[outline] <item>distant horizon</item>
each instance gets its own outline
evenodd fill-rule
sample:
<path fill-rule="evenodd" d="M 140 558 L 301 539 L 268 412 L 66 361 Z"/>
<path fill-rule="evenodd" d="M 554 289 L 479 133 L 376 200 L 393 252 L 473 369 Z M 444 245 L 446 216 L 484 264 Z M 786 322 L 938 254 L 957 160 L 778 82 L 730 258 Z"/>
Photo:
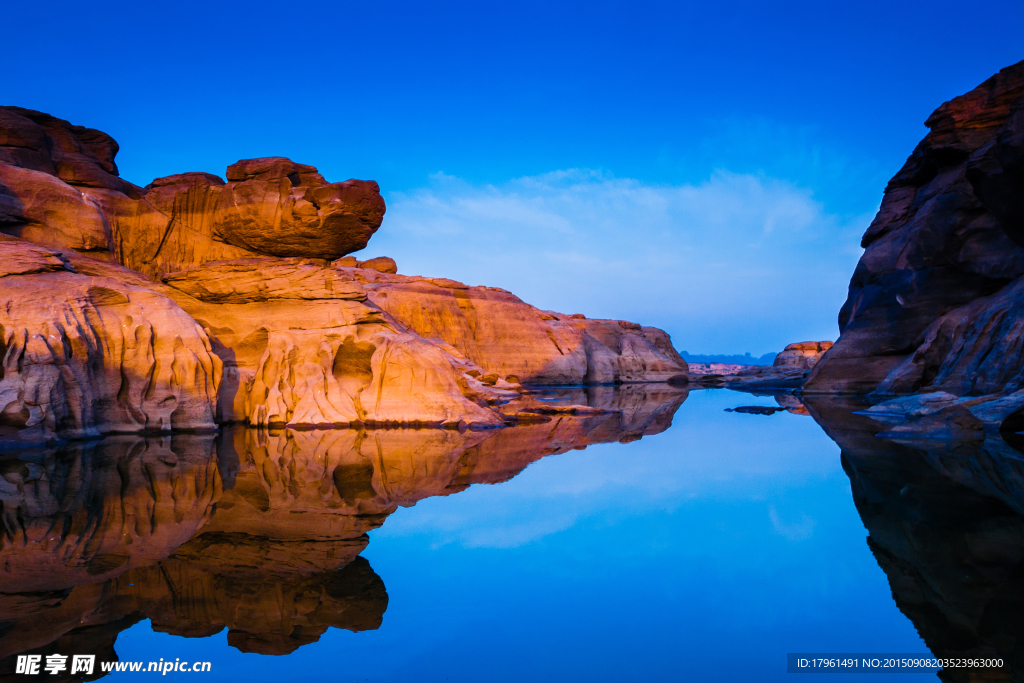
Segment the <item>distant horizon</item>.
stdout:
<path fill-rule="evenodd" d="M 117 160 L 123 178 L 138 184 L 186 170 L 216 173 L 241 158 L 283 156 L 317 167 L 328 180 L 376 179 L 389 208 L 382 226 L 358 257 L 391 256 L 402 273 L 429 275 L 507 289 L 536 307 L 595 318 L 625 319 L 667 330 L 677 348 L 706 354 L 773 353 L 796 341 L 837 339 L 837 316 L 861 250 L 858 242 L 877 209 L 885 186 L 927 131 L 922 123 L 935 108 L 1024 57 L 1024 7 L 986 1 L 967 15 L 930 2 L 843 7 L 797 4 L 780 8 L 747 1 L 727 6 L 601 3 L 581 11 L 570 5 L 481 6 L 453 3 L 424 7 L 411 3 L 364 6 L 315 5 L 296 16 L 282 16 L 274 4 L 250 3 L 243 14 L 230 7 L 202 5 L 202 26 L 190 10 L 168 14 L 157 7 L 125 5 L 85 13 L 60 1 L 47 12 L 47 50 L 30 30 L 9 36 L 11 54 L 32 54 L 0 84 L 0 102 L 38 110 L 112 135 L 122 147 Z M 7 9 L 11 26 L 38 22 L 38 7 L 21 4 Z M 294 34 L 302 50 L 264 49 Z M 935 51 L 935 44 L 956 44 L 956 51 Z"/>

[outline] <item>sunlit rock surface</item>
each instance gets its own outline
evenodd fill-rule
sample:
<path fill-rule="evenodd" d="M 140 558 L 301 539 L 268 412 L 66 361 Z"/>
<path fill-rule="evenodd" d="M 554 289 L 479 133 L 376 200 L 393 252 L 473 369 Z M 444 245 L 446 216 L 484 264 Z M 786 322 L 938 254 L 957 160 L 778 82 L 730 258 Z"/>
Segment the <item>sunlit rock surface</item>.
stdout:
<path fill-rule="evenodd" d="M 329 184 L 314 168 L 280 157 L 242 160 L 226 168 L 226 181 L 211 173 L 184 173 L 158 179 L 142 189 L 120 178 L 114 159 L 119 145 L 106 133 L 77 126 L 43 113 L 15 107 L 0 107 L 0 231 L 46 246 L 84 251 L 125 265 L 152 277 L 215 260 L 261 255 L 285 257 L 294 256 L 335 259 L 363 248 L 381 223 L 386 209 L 376 182 L 355 180 Z"/>
<path fill-rule="evenodd" d="M 567 315 L 536 309 L 506 290 L 492 287 L 471 287 L 449 279 L 413 277 L 363 270 L 352 271 L 352 275 L 363 282 L 370 300 L 403 325 L 427 338 L 444 340 L 468 359 L 501 377 L 534 384 L 592 384 L 622 382 L 664 382 L 674 378 L 684 382 L 688 373 L 686 364 L 672 346 L 668 335 L 661 330 L 624 321 L 586 319 L 581 315 Z"/>
<path fill-rule="evenodd" d="M 56 437 L 83 437 L 118 431 L 189 429 L 212 429 L 221 365 L 204 330 L 166 295 L 120 280 L 81 274 L 61 254 L 0 235 L 0 254 L 9 257 L 0 269 L 0 352 L 3 358 L 0 373 L 0 441 L 37 442 Z"/>
<path fill-rule="evenodd" d="M 434 426 L 497 428 L 518 420 L 517 413 L 494 408 L 517 397 L 522 384 L 604 384 L 687 380 L 687 369 L 663 331 L 624 321 L 595 320 L 538 310 L 502 289 L 468 286 L 446 279 L 401 276 L 394 260 L 384 256 L 360 260 L 346 254 L 364 248 L 383 220 L 385 207 L 376 182 L 355 180 L 329 184 L 314 168 L 280 157 L 242 160 L 228 167 L 225 180 L 207 172 L 187 172 L 159 178 L 142 189 L 119 178 L 114 159 L 119 147 L 110 136 L 39 112 L 0 106 L 0 261 L 5 262 L 11 328 L 44 344 L 29 365 L 36 374 L 1 393 L 0 439 L 43 440 L 152 429 L 203 428 L 236 421 L 265 427 Z M 72 354 L 75 343 L 88 354 Z M 50 336 L 46 325 L 62 327 Z"/>
<path fill-rule="evenodd" d="M 1020 278 L 1024 275 L 1024 118 L 1024 64 L 1009 66 L 970 92 L 942 105 L 926 121 L 930 131 L 886 188 L 880 210 L 861 241 L 866 250 L 852 277 L 848 298 L 839 315 L 840 338 L 811 373 L 803 391 L 817 393 L 844 392 L 885 396 L 942 391 L 959 396 L 1009 393 L 1022 388 L 1024 361 L 1020 312 L 1024 299 Z"/>
<path fill-rule="evenodd" d="M 373 629 L 380 626 L 388 601 L 383 582 L 359 555 L 368 542 L 367 532 L 381 525 L 400 506 L 410 506 L 427 497 L 457 493 L 472 485 L 506 481 L 540 458 L 599 443 L 632 440 L 664 431 L 687 396 L 686 388 L 649 384 L 548 391 L 538 396 L 610 412 L 580 416 L 556 414 L 545 422 L 492 430 L 396 429 L 352 430 L 230 429 L 218 435 L 176 435 L 155 439 L 128 435 L 31 451 L 9 451 L 0 455 L 0 497 L 3 525 L 0 542 L 0 675 L 13 669 L 13 656 L 29 652 L 96 652 L 99 659 L 113 660 L 116 634 L 143 619 L 150 619 L 155 630 L 193 637 L 212 635 L 227 627 L 229 644 L 243 651 L 282 655 L 317 640 L 328 628 Z"/>

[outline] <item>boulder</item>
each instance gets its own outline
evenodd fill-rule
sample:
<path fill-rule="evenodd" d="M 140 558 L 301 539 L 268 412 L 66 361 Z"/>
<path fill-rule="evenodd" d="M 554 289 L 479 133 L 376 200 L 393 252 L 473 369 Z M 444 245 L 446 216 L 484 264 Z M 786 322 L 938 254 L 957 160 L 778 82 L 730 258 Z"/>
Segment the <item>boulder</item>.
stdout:
<path fill-rule="evenodd" d="M 800 342 L 787 345 L 783 351 L 777 355 L 773 363 L 773 367 L 789 367 L 807 370 L 811 369 L 828 349 L 834 345 L 830 340 L 820 342 Z"/>
<path fill-rule="evenodd" d="M 120 247 L 118 258 L 125 265 L 153 277 L 218 260 L 255 256 L 300 257 L 332 260 L 363 248 L 384 219 L 385 206 L 376 182 L 355 180 L 329 184 L 314 167 L 295 163 L 281 156 L 261 159 L 243 160 L 227 168 L 227 183 L 210 174 L 188 173 L 155 180 L 137 202 L 110 195 L 101 202 L 112 223 L 112 231 Z"/>
<path fill-rule="evenodd" d="M 376 257 L 367 260 L 358 262 L 356 267 L 375 270 L 384 273 L 397 273 L 397 265 L 395 261 L 388 257 Z"/>
<path fill-rule="evenodd" d="M 19 107 L 1 106 L 0 111 L 0 162 L 50 175 L 72 186 L 109 189 L 130 196 L 138 196 L 139 188 L 120 178 L 114 158 L 119 148 L 115 140 L 101 131 L 71 124 L 48 114 Z"/>
<path fill-rule="evenodd" d="M 92 253 L 156 278 L 164 272 L 178 271 L 211 261 L 257 256 L 304 257 L 332 260 L 363 248 L 381 223 L 386 208 L 376 182 L 355 180 L 329 184 L 314 168 L 280 157 L 241 160 L 227 168 L 227 182 L 210 173 L 182 173 L 157 179 L 142 189 L 120 178 L 114 159 L 119 147 L 106 133 L 74 125 L 43 113 L 15 107 L 0 107 L 0 231 L 41 245 Z"/>

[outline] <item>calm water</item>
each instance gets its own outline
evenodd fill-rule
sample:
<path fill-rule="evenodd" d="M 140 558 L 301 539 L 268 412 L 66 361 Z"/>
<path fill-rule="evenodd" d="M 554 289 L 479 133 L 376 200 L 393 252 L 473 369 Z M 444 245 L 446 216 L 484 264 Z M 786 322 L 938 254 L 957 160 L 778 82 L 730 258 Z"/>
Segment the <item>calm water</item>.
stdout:
<path fill-rule="evenodd" d="M 1014 656 L 1022 629 L 1024 533 L 1019 452 L 1003 442 L 950 449 L 883 441 L 845 406 L 814 405 L 766 416 L 725 411 L 741 405 L 778 406 L 776 399 L 719 390 L 684 392 L 664 387 L 555 393 L 547 397 L 621 408 L 623 415 L 557 418 L 548 423 L 484 433 L 421 430 L 266 433 L 233 429 L 215 438 L 183 435 L 154 441 L 129 436 L 60 449 L 2 455 L 3 545 L 0 549 L 0 672 L 12 672 L 17 653 L 98 654 L 98 659 L 211 661 L 203 680 L 279 681 L 323 676 L 338 681 L 767 681 L 787 679 L 786 652 L 906 652 Z M 871 675 L 869 680 L 936 680 L 934 674 Z M 860 675 L 815 675 L 796 680 L 854 680 Z M 150 678 L 156 674 L 112 673 L 113 678 Z"/>

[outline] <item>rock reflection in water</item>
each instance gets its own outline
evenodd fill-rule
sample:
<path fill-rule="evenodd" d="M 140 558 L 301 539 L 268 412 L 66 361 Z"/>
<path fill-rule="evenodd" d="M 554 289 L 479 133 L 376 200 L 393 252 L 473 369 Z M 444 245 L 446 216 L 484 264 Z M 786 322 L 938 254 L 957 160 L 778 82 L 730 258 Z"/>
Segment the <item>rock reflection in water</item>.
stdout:
<path fill-rule="evenodd" d="M 873 436 L 887 427 L 850 412 L 863 406 L 815 395 L 804 399 L 813 416 L 842 450 L 843 466 L 851 481 L 854 502 L 869 533 L 868 544 L 888 579 L 896 605 L 910 618 L 932 652 L 939 657 L 1002 658 L 1007 668 L 982 672 L 950 669 L 938 674 L 945 681 L 1024 680 L 1024 454 L 1004 438 L 994 437 L 969 443 L 937 440 L 897 442 Z"/>
<path fill-rule="evenodd" d="M 598 443 L 632 440 L 666 430 L 687 392 L 667 385 L 638 385 L 573 391 L 573 402 L 622 412 L 590 416 L 558 416 L 547 422 L 487 431 L 423 430 L 364 430 L 262 431 L 232 427 L 217 435 L 123 436 L 38 450 L 0 454 L 0 676 L 13 675 L 15 656 L 24 653 L 95 653 L 99 661 L 116 659 L 114 643 L 121 630 L 148 618 L 155 630 L 188 637 L 211 636 L 227 627 L 229 644 L 247 653 L 286 654 L 315 641 L 330 627 L 359 631 L 379 628 L 389 600 L 383 582 L 359 554 L 368 544 L 368 534 L 400 506 L 409 506 L 427 497 L 456 493 L 473 484 L 503 482 L 539 458 Z"/>

